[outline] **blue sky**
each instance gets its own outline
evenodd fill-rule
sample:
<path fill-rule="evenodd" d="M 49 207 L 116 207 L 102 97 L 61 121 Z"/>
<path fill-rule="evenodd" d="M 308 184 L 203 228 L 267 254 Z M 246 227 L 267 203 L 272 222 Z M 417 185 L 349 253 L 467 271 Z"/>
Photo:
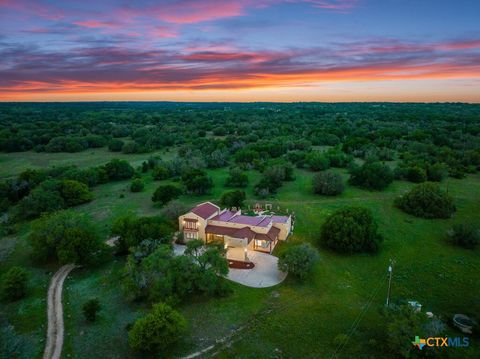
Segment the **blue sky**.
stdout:
<path fill-rule="evenodd" d="M 480 102 L 480 27 L 478 19 L 480 5 L 479 1 L 341 0 L 230 0 L 100 1 L 62 1 L 0 0 L 0 100 L 7 101 L 142 100 L 219 101 L 451 101 Z"/>

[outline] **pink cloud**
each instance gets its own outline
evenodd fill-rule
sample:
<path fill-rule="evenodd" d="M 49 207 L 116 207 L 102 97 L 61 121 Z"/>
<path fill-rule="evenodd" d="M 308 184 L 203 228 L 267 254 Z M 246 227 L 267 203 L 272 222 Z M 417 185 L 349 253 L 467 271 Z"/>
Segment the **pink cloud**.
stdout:
<path fill-rule="evenodd" d="M 175 28 L 168 26 L 157 26 L 151 30 L 150 33 L 151 36 L 159 38 L 175 38 L 179 36 L 178 30 Z"/>
<path fill-rule="evenodd" d="M 156 17 L 164 21 L 183 24 L 190 23 L 194 23 L 214 20 L 227 17 L 232 17 L 242 15 L 244 6 L 241 1 L 214 1 L 186 1 L 168 6 L 162 6 L 157 9 Z"/>
<path fill-rule="evenodd" d="M 466 40 L 468 41 L 464 41 L 450 42 L 439 45 L 438 48 L 444 50 L 464 50 L 471 49 L 480 48 L 480 40 Z"/>
<path fill-rule="evenodd" d="M 88 20 L 84 21 L 77 21 L 73 22 L 73 24 L 84 27 L 91 28 L 120 28 L 119 24 L 114 23 L 110 21 L 103 21 L 91 20 Z"/>

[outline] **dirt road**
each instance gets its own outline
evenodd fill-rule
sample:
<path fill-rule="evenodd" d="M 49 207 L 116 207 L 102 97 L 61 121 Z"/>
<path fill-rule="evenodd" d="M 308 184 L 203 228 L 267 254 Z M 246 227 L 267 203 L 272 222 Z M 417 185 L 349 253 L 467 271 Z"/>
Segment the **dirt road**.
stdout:
<path fill-rule="evenodd" d="M 63 284 L 70 271 L 74 269 L 76 265 L 68 264 L 61 267 L 54 275 L 51 280 L 48 292 L 48 306 L 47 310 L 48 320 L 48 327 L 46 345 L 43 357 L 43 359 L 58 359 L 60 358 L 63 345 L 64 333 L 63 311 L 62 296 Z"/>

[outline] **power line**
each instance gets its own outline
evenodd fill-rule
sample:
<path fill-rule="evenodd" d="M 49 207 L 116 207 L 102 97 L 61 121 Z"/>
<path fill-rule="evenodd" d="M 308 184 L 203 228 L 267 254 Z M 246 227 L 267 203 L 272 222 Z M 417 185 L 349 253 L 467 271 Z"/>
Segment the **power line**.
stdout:
<path fill-rule="evenodd" d="M 337 348 L 330 358 L 333 359 L 337 357 L 341 352 L 349 341 L 352 336 L 373 302 L 373 301 L 385 283 L 385 278 L 383 274 L 378 286 L 374 289 L 373 293 L 362 310 L 353 322 L 347 337 L 343 342 L 339 344 Z"/>

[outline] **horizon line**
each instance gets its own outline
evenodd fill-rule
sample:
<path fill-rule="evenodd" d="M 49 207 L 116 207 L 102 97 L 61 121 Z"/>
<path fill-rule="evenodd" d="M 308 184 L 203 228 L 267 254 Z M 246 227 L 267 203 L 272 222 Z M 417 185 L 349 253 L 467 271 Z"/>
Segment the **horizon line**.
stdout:
<path fill-rule="evenodd" d="M 227 103 L 232 104 L 310 104 L 376 104 L 459 104 L 480 105 L 480 100 L 477 102 L 453 101 L 180 101 L 158 100 L 100 100 L 86 101 L 82 100 L 74 101 L 4 101 L 0 100 L 0 104 L 55 104 L 78 103 L 165 103 L 196 104 L 206 104 L 210 103 L 217 104 Z"/>

